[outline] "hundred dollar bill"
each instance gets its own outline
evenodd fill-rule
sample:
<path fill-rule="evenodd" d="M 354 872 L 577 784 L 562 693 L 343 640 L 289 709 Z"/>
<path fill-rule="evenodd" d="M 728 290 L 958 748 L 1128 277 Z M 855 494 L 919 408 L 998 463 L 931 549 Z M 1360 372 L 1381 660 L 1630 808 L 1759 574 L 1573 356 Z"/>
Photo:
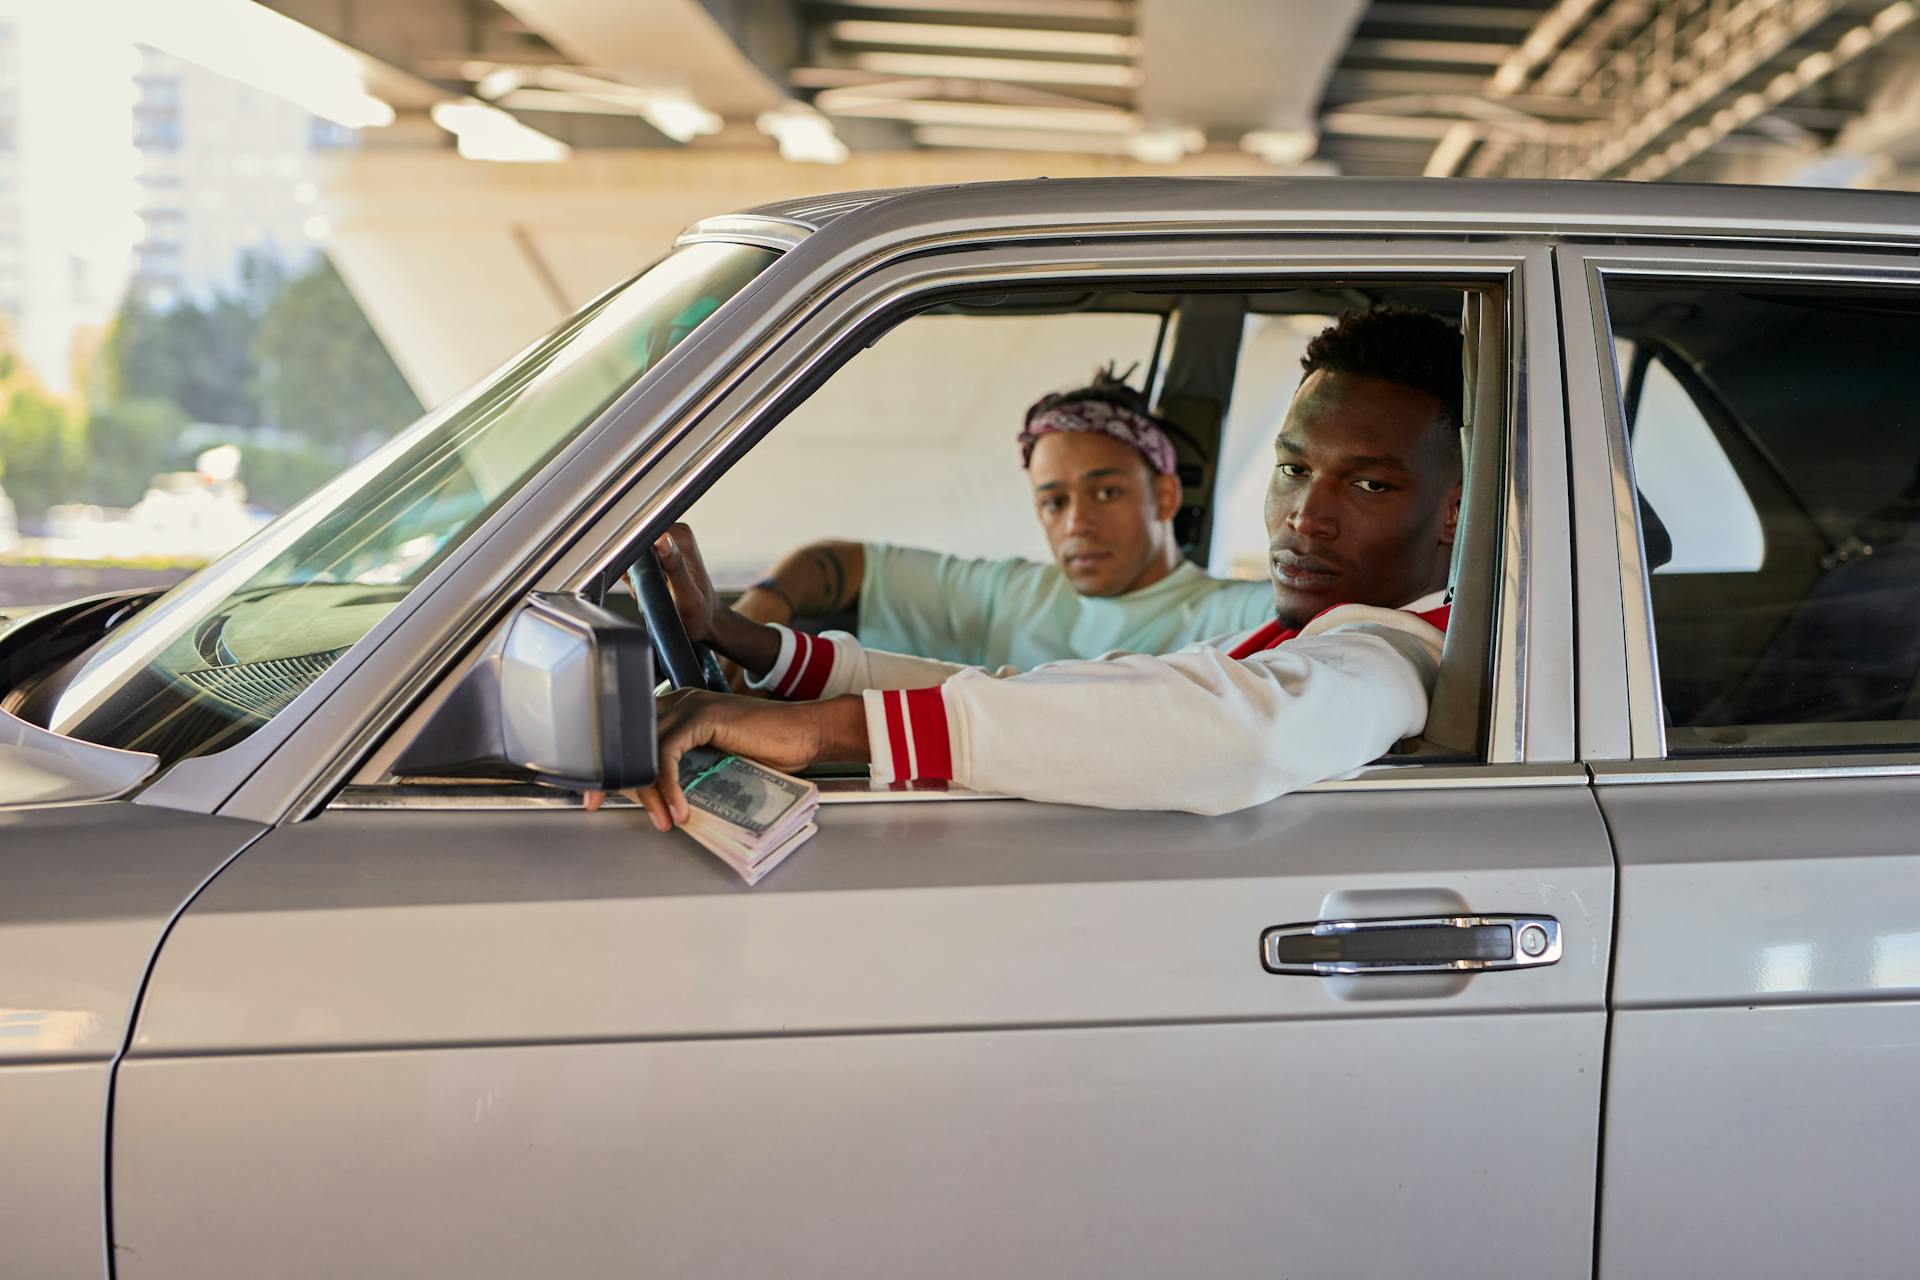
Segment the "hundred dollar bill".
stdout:
<path fill-rule="evenodd" d="M 817 832 L 817 825 L 809 822 L 787 836 L 783 841 L 760 852 L 756 860 L 750 861 L 735 849 L 709 844 L 699 833 L 688 831 L 719 859 L 737 872 L 748 885 L 754 885 L 784 860 L 787 855 Z"/>
<path fill-rule="evenodd" d="M 691 807 L 733 828 L 749 843 L 759 841 L 790 818 L 799 806 L 817 802 L 817 787 L 746 760 L 703 747 L 689 749 L 679 761 L 679 783 Z"/>
<path fill-rule="evenodd" d="M 816 785 L 753 762 L 707 748 L 694 748 L 680 760 L 679 781 L 691 809 L 681 829 L 753 885 L 818 830 L 812 820 L 820 804 Z M 588 792 L 585 808 L 596 809 L 605 797 L 600 793 Z"/>
<path fill-rule="evenodd" d="M 682 829 L 740 875 L 751 886 L 818 830 L 811 820 L 818 808 L 817 786 L 758 764 L 707 748 L 694 748 L 683 757 L 679 770 L 680 784 L 691 809 Z"/>

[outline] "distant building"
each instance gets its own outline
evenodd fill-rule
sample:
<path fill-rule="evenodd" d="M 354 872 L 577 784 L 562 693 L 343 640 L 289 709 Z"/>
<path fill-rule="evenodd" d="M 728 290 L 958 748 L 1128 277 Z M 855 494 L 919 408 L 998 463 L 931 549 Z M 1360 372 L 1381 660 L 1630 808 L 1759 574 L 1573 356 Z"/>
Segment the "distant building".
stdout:
<path fill-rule="evenodd" d="M 49 390 L 72 393 L 75 358 L 104 331 L 131 286 L 145 302 L 164 308 L 181 298 L 236 287 L 243 255 L 253 252 L 295 272 L 308 263 L 328 230 L 319 214 L 313 168 L 326 151 L 356 145 L 356 136 L 276 97 L 169 55 L 116 39 L 114 8 L 44 0 L 0 0 L 0 348 L 16 351 Z"/>
<path fill-rule="evenodd" d="M 12 15 L 0 8 L 0 322 L 17 340 L 22 316 L 26 308 L 25 247 L 20 153 L 21 147 L 20 77 L 17 62 L 21 34 Z"/>
<path fill-rule="evenodd" d="M 133 97 L 133 51 L 102 38 L 92 5 L 0 0 L 0 322 L 5 346 L 17 350 L 43 383 L 58 391 L 71 390 L 76 340 L 99 331 L 120 304 L 128 273 L 130 249 L 139 232 L 134 221 L 136 156 L 125 128 Z"/>
<path fill-rule="evenodd" d="M 250 253 L 296 272 L 308 262 L 326 235 L 314 174 L 316 159 L 327 151 L 355 145 L 356 134 L 314 117 L 284 100 L 157 50 L 141 47 L 132 136 L 142 158 L 140 180 L 143 233 L 136 249 L 132 286 L 147 304 L 164 309 L 178 299 L 237 287 L 242 257 Z"/>

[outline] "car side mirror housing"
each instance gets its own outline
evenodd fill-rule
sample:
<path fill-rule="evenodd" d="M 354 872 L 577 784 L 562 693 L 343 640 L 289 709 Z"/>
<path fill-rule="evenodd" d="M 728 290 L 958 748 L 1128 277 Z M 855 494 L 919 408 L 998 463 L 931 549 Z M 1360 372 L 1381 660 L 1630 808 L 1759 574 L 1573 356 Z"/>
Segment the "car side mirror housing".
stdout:
<path fill-rule="evenodd" d="M 507 773 L 578 790 L 614 790 L 652 783 L 657 768 L 652 645 L 646 628 L 573 594 L 530 592 L 502 632 L 395 763 L 393 773 L 403 776 L 452 776 Z"/>

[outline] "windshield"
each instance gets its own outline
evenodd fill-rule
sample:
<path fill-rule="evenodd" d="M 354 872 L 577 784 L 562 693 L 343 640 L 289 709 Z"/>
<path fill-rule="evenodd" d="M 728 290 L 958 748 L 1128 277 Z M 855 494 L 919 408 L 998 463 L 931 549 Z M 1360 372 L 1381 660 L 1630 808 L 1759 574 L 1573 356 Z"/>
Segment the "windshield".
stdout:
<path fill-rule="evenodd" d="M 197 573 L 108 637 L 62 692 L 47 727 L 90 742 L 160 754 L 164 765 L 231 746 L 273 717 L 374 626 L 453 550 L 639 377 L 776 258 L 772 251 L 739 245 L 697 244 L 678 249 L 632 281 L 592 304 L 492 377 L 438 409 L 219 561 Z"/>

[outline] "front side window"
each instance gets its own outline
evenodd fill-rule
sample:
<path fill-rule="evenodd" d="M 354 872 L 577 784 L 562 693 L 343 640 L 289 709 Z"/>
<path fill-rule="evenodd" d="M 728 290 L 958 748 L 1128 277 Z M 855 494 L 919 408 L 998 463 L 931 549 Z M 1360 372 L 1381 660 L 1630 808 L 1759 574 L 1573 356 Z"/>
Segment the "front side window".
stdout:
<path fill-rule="evenodd" d="M 1920 339 L 1920 291 L 1878 286 L 1626 279 L 1610 280 L 1607 295 L 1637 478 L 1666 732 L 1673 754 L 1920 744 L 1920 378 L 1911 355 Z"/>
<path fill-rule="evenodd" d="M 93 742 L 159 754 L 164 764 L 230 747 L 277 714 L 383 617 L 627 388 L 775 259 L 770 251 L 738 245 L 698 244 L 682 248 L 585 310 L 466 396 L 440 408 L 227 556 L 196 574 L 111 636 L 68 684 L 54 708 L 48 728 Z"/>
<path fill-rule="evenodd" d="M 798 403 L 678 518 L 693 528 L 708 573 L 746 616 L 811 632 L 848 631 L 867 649 L 996 670 L 1123 652 L 1166 654 L 1205 640 L 1222 647 L 1276 618 L 1278 604 L 1269 508 L 1278 471 L 1318 487 L 1303 529 L 1287 536 L 1286 605 L 1307 617 L 1343 601 L 1403 606 L 1449 587 L 1448 542 L 1404 533 L 1401 526 L 1444 517 L 1444 502 L 1409 517 L 1416 477 L 1393 473 L 1388 459 L 1336 482 L 1304 474 L 1332 466 L 1330 447 L 1302 438 L 1281 458 L 1277 439 L 1302 380 L 1306 344 L 1334 322 L 1333 309 L 1392 303 L 1456 327 L 1464 291 L 1370 283 L 1333 290 L 1317 287 L 1203 295 L 1132 291 L 990 294 L 907 316 L 870 345 L 863 335 L 843 365 Z M 1123 376 L 1176 450 L 1172 507 L 1159 508 L 1152 460 L 1102 437 L 1023 442 L 1024 414 L 1048 393 L 1086 392 L 1104 369 Z M 1474 634 L 1441 679 L 1464 688 L 1417 746 L 1422 758 L 1482 759 L 1486 636 Z M 1462 592 L 1486 604 L 1495 542 L 1490 527 L 1457 530 L 1470 554 L 1454 567 Z M 1209 348 L 1220 328 L 1183 322 L 1190 309 L 1214 321 L 1227 310 L 1241 339 L 1236 360 Z M 1182 541 L 1179 521 L 1192 502 L 1213 517 L 1207 546 Z M 779 696 L 816 697 L 805 672 L 794 672 Z M 1458 430 L 1439 447 L 1458 473 Z M 1183 374 L 1181 394 L 1168 393 L 1169 369 Z M 1372 564 L 1399 557 L 1427 569 Z"/>
<path fill-rule="evenodd" d="M 741 587 L 760 579 L 778 553 L 823 537 L 938 549 L 967 557 L 1047 559 L 1047 545 L 1033 514 L 1033 496 L 1019 465 L 1015 437 L 1026 408 L 1046 392 L 1086 382 L 1107 364 L 1145 383 L 1164 317 L 1152 312 L 1086 310 L 1048 315 L 1002 307 L 949 307 L 914 316 L 892 329 L 791 411 L 781 427 L 726 473 L 688 517 L 699 529 L 708 567 L 722 586 Z"/>

